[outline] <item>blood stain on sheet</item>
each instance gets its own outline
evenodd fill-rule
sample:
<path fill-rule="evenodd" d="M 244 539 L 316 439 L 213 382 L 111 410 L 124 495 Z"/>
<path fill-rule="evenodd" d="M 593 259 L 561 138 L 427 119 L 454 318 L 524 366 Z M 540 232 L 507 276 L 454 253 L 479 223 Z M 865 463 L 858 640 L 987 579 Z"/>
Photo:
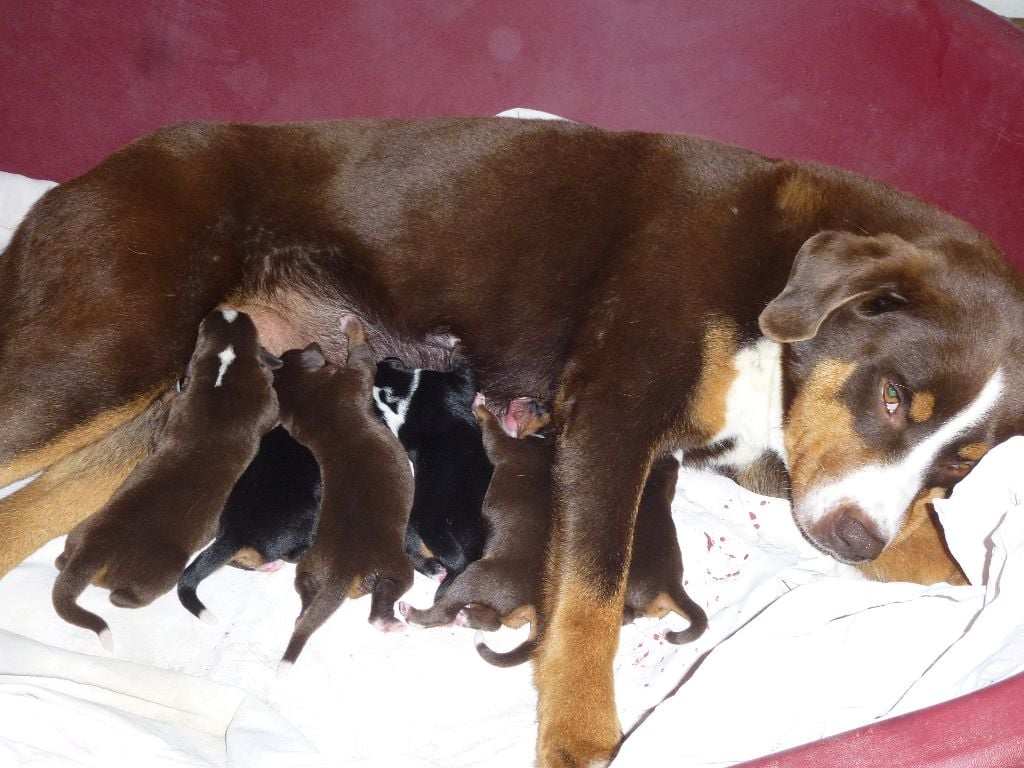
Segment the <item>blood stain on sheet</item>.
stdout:
<path fill-rule="evenodd" d="M 705 535 L 707 542 L 707 550 L 709 551 L 713 548 L 714 544 L 712 537 L 705 531 Z"/>
<path fill-rule="evenodd" d="M 757 518 L 755 514 L 751 511 L 748 511 L 748 514 L 751 520 L 756 520 Z"/>

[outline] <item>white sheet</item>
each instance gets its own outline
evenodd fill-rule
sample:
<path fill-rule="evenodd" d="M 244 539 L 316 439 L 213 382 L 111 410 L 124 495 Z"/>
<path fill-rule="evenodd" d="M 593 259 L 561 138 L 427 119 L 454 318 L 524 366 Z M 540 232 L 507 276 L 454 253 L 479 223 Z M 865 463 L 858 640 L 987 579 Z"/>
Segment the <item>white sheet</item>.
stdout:
<path fill-rule="evenodd" d="M 367 600 L 348 602 L 311 641 L 289 677 L 278 681 L 274 672 L 298 607 L 290 567 L 269 575 L 224 569 L 204 583 L 201 595 L 222 621 L 214 627 L 196 621 L 171 594 L 136 612 L 112 607 L 101 590 L 89 589 L 81 602 L 106 617 L 114 632 L 115 654 L 107 657 L 92 634 L 59 621 L 48 598 L 61 542 L 55 540 L 0 580 L 0 687 L 0 766 L 179 766 L 519 766 L 531 764 L 536 728 L 529 668 L 498 670 L 479 660 L 472 648 L 472 631 L 458 628 L 380 634 L 366 623 Z M 696 766 L 726 765 L 975 690 L 1024 669 L 1024 566 L 1019 555 L 1024 529 L 1018 468 L 1024 460 L 1024 437 L 995 448 L 939 509 L 954 553 L 979 586 L 960 587 L 870 583 L 809 547 L 799 535 L 783 502 L 756 496 L 715 475 L 682 471 L 673 510 L 686 563 L 687 589 L 708 610 L 712 628 L 692 646 L 672 647 L 660 638 L 664 626 L 682 626 L 682 620 L 649 621 L 624 628 L 615 667 L 620 716 L 627 729 L 672 691 L 701 654 L 713 648 L 688 682 L 662 704 L 626 741 L 616 766 L 647 766 L 655 759 Z M 3 193 L 6 185 L 34 186 L 5 174 L 0 176 L 0 224 L 22 214 L 33 195 Z M 407 601 L 426 606 L 434 585 L 420 576 Z M 493 643 L 514 644 L 515 632 Z"/>

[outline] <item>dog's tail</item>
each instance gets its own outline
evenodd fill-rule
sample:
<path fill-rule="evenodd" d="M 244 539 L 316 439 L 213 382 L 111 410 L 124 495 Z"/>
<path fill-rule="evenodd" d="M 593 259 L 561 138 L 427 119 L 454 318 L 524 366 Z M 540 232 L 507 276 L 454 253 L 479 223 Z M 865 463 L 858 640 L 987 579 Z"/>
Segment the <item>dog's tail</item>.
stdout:
<path fill-rule="evenodd" d="M 202 581 L 231 560 L 238 548 L 236 542 L 227 536 L 221 536 L 199 554 L 183 572 L 177 584 L 177 593 L 180 601 L 185 608 L 202 621 L 211 624 L 217 623 L 217 617 L 202 603 L 197 594 L 198 586 Z"/>
<path fill-rule="evenodd" d="M 477 631 L 474 637 L 474 644 L 479 655 L 486 661 L 495 666 L 505 668 L 517 666 L 529 661 L 537 647 L 536 629 L 535 624 L 531 624 L 530 636 L 516 648 L 506 652 L 495 651 L 486 644 L 483 631 Z"/>
<path fill-rule="evenodd" d="M 297 585 L 303 600 L 303 608 L 298 618 L 290 640 L 278 666 L 278 677 L 283 676 L 294 664 L 312 634 L 329 619 L 346 598 L 347 583 L 341 579 L 333 579 L 326 585 L 318 589 L 310 596 L 299 583 L 300 575 L 297 579 Z M 305 589 L 309 589 L 308 584 Z"/>
<path fill-rule="evenodd" d="M 102 646 L 109 652 L 113 651 L 112 634 L 107 623 L 99 616 L 79 606 L 77 600 L 99 570 L 101 564 L 87 560 L 83 562 L 73 558 L 64 560 L 62 569 L 54 583 L 52 593 L 52 601 L 57 614 L 66 621 L 74 625 L 91 630 L 96 633 Z"/>
<path fill-rule="evenodd" d="M 671 597 L 675 604 L 675 611 L 689 620 L 690 625 L 687 629 L 679 631 L 669 631 L 665 633 L 665 639 L 672 644 L 682 644 L 694 641 L 702 635 L 708 627 L 708 619 L 706 613 L 685 591 L 680 585 L 672 591 Z"/>

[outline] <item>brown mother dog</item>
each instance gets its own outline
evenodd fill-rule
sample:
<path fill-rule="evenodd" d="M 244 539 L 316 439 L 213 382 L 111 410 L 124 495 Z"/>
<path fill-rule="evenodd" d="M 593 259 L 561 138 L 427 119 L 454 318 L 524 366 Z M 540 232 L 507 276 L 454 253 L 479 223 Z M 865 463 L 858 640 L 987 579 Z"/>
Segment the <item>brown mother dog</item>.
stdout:
<path fill-rule="evenodd" d="M 329 358 L 343 346 L 335 318 L 348 311 L 363 320 L 375 356 L 396 355 L 412 366 L 439 367 L 451 336 L 460 338 L 487 398 L 553 400 L 557 439 L 554 542 L 537 667 L 540 764 L 590 765 L 610 758 L 620 740 L 612 677 L 635 510 L 652 459 L 670 447 L 702 451 L 735 468 L 773 449 L 788 461 L 796 521 L 811 541 L 848 562 L 874 558 L 897 537 L 913 498 L 921 489 L 952 486 L 990 445 L 1024 429 L 1021 397 L 1024 324 L 1022 280 L 989 240 L 931 206 L 872 181 L 830 169 L 776 160 L 693 137 L 606 132 L 575 123 L 487 120 L 367 121 L 269 126 L 186 124 L 159 131 L 132 143 L 89 173 L 47 193 L 17 232 L 0 265 L 0 484 L 45 472 L 0 504 L 0 573 L 98 506 L 143 452 L 138 417 L 187 360 L 198 321 L 225 299 L 249 311 L 271 353 L 317 341 Z"/>

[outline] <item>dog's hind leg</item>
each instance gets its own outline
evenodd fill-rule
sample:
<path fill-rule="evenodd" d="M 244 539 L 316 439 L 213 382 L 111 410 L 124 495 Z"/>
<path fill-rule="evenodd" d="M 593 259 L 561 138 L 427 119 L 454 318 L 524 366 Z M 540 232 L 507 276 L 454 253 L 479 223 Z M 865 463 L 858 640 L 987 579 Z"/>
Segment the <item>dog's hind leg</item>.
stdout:
<path fill-rule="evenodd" d="M 166 404 L 156 399 L 133 419 L 122 422 L 90 444 L 62 458 L 25 487 L 0 500 L 0 577 L 46 542 L 66 532 L 101 508 L 139 463 L 151 453 L 155 437 L 166 416 Z"/>
<path fill-rule="evenodd" d="M 195 616 L 206 623 L 217 624 L 217 617 L 202 603 L 197 594 L 197 589 L 200 583 L 228 562 L 235 555 L 239 548 L 237 542 L 229 536 L 221 536 L 199 554 L 183 572 L 177 584 L 177 594 L 182 605 Z"/>
<path fill-rule="evenodd" d="M 278 676 L 283 676 L 293 665 L 313 633 L 323 625 L 344 601 L 347 595 L 348 586 L 342 579 L 334 579 L 329 583 L 318 588 L 314 583 L 302 579 L 309 574 L 301 574 L 296 577 L 296 587 L 302 602 L 302 608 L 291 637 L 278 667 Z"/>

